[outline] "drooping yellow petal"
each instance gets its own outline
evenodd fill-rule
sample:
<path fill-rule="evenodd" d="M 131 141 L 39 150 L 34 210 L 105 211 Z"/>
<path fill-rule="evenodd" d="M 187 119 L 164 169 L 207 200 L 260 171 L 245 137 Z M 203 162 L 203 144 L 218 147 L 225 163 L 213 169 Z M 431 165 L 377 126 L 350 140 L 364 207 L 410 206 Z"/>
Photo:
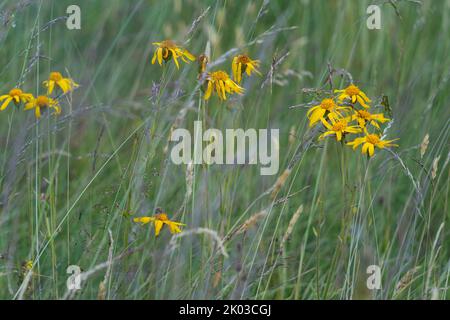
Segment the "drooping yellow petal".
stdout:
<path fill-rule="evenodd" d="M 371 101 L 366 95 L 364 92 L 360 91 L 359 94 L 367 103 L 370 103 Z"/>
<path fill-rule="evenodd" d="M 363 144 L 362 151 L 363 154 L 366 154 L 369 146 L 370 144 L 366 142 L 366 143 Z"/>
<path fill-rule="evenodd" d="M 359 96 L 353 96 L 356 97 L 357 100 L 363 107 L 368 109 L 369 108 L 371 107 L 367 105 L 363 99 Z"/>
<path fill-rule="evenodd" d="M 204 99 L 207 100 L 210 98 L 212 92 L 213 86 L 212 81 L 208 81 L 207 85 L 207 89 L 204 96 Z"/>
<path fill-rule="evenodd" d="M 144 225 L 152 221 L 154 221 L 154 218 L 152 217 L 137 217 L 133 219 L 134 222 L 141 223 L 143 225 Z"/>
<path fill-rule="evenodd" d="M 48 83 L 47 88 L 48 88 L 47 93 L 48 95 L 52 94 L 52 93 L 54 89 L 55 83 L 56 82 L 52 80 L 47 82 Z"/>
<path fill-rule="evenodd" d="M 177 57 L 174 53 L 173 55 L 173 58 L 176 66 L 177 68 L 178 70 L 179 68 L 179 63 L 177 59 Z"/>
<path fill-rule="evenodd" d="M 8 96 L 8 97 L 3 103 L 0 108 L 0 111 L 3 111 L 5 108 L 6 110 L 6 108 L 11 101 L 12 99 L 12 97 Z"/>
<path fill-rule="evenodd" d="M 160 220 L 156 220 L 154 221 L 155 231 L 155 236 L 158 236 L 164 223 Z"/>
<path fill-rule="evenodd" d="M 369 151 L 369 155 L 371 158 L 374 154 L 374 146 L 373 144 L 369 144 L 368 151 Z"/>
<path fill-rule="evenodd" d="M 183 56 L 187 57 L 189 60 L 194 61 L 196 60 L 196 57 L 188 51 L 186 49 L 184 50 L 183 51 Z"/>
<path fill-rule="evenodd" d="M 321 108 L 317 108 L 312 114 L 310 118 L 309 126 L 311 127 L 316 123 L 322 119 L 325 113 L 327 111 Z"/>
<path fill-rule="evenodd" d="M 162 59 L 163 61 L 162 54 L 162 48 L 158 48 L 157 51 L 157 57 L 159 65 L 162 65 Z"/>

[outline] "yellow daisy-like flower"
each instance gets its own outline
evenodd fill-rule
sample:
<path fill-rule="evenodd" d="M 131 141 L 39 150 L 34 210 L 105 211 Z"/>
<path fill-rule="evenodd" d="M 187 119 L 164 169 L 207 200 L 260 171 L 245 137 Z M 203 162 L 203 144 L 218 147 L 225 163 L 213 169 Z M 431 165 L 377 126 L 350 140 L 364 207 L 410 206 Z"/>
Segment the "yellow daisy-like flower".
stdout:
<path fill-rule="evenodd" d="M 233 78 L 238 84 L 241 82 L 243 73 L 245 72 L 250 77 L 252 72 L 256 73 L 259 75 L 261 75 L 257 68 L 259 67 L 259 60 L 253 60 L 246 55 L 238 55 L 233 58 L 232 65 Z"/>
<path fill-rule="evenodd" d="M 1 111 L 5 110 L 12 100 L 14 102 L 16 106 L 21 102 L 28 102 L 33 99 L 33 95 L 28 93 L 24 93 L 21 89 L 15 88 L 11 90 L 10 90 L 8 94 L 2 95 L 0 97 L 0 102 L 4 100 L 0 108 L 0 112 Z"/>
<path fill-rule="evenodd" d="M 350 109 L 347 107 L 342 107 L 337 105 L 333 99 L 327 98 L 323 99 L 319 105 L 314 106 L 308 110 L 307 115 L 310 121 L 309 124 L 310 127 L 317 123 L 320 120 L 325 118 L 325 114 L 329 118 L 340 118 L 343 116 L 339 112 L 340 110 L 344 111 Z"/>
<path fill-rule="evenodd" d="M 206 80 L 207 84 L 207 88 L 204 97 L 205 101 L 209 99 L 211 95 L 213 90 L 215 90 L 218 96 L 222 100 L 227 100 L 226 93 L 231 94 L 235 93 L 239 94 L 243 94 L 244 88 L 241 87 L 232 80 L 231 80 L 229 76 L 226 72 L 222 71 L 218 71 L 209 73 Z"/>
<path fill-rule="evenodd" d="M 342 93 L 337 98 L 341 101 L 348 98 L 350 99 L 352 103 L 356 103 L 357 101 L 365 108 L 369 108 L 369 105 L 366 104 L 371 102 L 371 101 L 366 95 L 366 94 L 353 84 L 352 84 L 347 87 L 347 88 L 340 90 L 334 90 L 335 93 Z"/>
<path fill-rule="evenodd" d="M 155 230 L 155 236 L 158 236 L 164 224 L 168 226 L 171 233 L 174 234 L 182 232 L 179 226 L 185 226 L 185 224 L 178 222 L 170 221 L 166 213 L 158 213 L 151 217 L 142 217 L 134 218 L 133 221 L 141 224 L 144 225 L 151 222 L 154 224 Z"/>
<path fill-rule="evenodd" d="M 344 118 L 338 119 L 336 119 L 332 117 L 328 119 L 331 121 L 331 124 L 326 121 L 327 120 L 321 119 L 321 120 L 324 125 L 328 130 L 321 135 L 320 134 L 319 139 L 323 139 L 325 137 L 329 135 L 335 135 L 337 141 L 341 141 L 343 136 L 348 133 L 357 133 L 361 132 L 361 129 L 356 126 L 354 126 L 348 125 L 348 120 Z"/>
<path fill-rule="evenodd" d="M 181 58 L 185 63 L 189 63 L 189 60 L 194 61 L 196 60 L 195 56 L 185 49 L 181 47 L 176 45 L 173 41 L 169 40 L 165 40 L 161 42 L 156 42 L 152 44 L 158 47 L 157 48 L 154 53 L 152 60 L 153 65 L 157 60 L 160 66 L 163 61 L 168 62 L 172 57 L 178 70 L 179 66 L 178 58 Z"/>
<path fill-rule="evenodd" d="M 362 152 L 363 154 L 367 154 L 371 157 L 374 155 L 375 147 L 382 149 L 386 147 L 396 147 L 399 145 L 391 143 L 399 139 L 387 140 L 382 140 L 379 135 L 375 134 L 368 134 L 366 131 L 366 135 L 363 137 L 356 138 L 355 140 L 347 143 L 347 145 L 353 146 L 353 149 L 356 149 L 359 145 L 363 144 L 362 148 Z"/>
<path fill-rule="evenodd" d="M 357 120 L 358 123 L 361 128 L 365 128 L 366 124 L 367 123 L 371 123 L 370 124 L 378 129 L 380 129 L 378 122 L 383 123 L 389 121 L 390 119 L 384 117 L 383 113 L 376 114 L 372 114 L 369 112 L 365 110 L 355 110 L 355 112 L 352 116 L 351 119 L 353 120 Z"/>
<path fill-rule="evenodd" d="M 63 92 L 65 94 L 70 91 L 71 91 L 79 85 L 69 78 L 64 78 L 60 72 L 51 72 L 49 76 L 48 80 L 43 81 L 43 85 L 48 88 L 47 89 L 47 93 L 48 95 L 52 94 L 53 91 L 55 87 L 55 85 L 59 87 Z"/>
<path fill-rule="evenodd" d="M 29 102 L 25 105 L 25 110 L 28 110 L 35 109 L 35 114 L 36 118 L 40 118 L 41 116 L 41 109 L 45 109 L 50 108 L 54 110 L 53 115 L 57 115 L 61 113 L 61 109 L 57 100 L 55 100 L 46 96 L 39 96 L 36 98 L 34 98 Z"/>

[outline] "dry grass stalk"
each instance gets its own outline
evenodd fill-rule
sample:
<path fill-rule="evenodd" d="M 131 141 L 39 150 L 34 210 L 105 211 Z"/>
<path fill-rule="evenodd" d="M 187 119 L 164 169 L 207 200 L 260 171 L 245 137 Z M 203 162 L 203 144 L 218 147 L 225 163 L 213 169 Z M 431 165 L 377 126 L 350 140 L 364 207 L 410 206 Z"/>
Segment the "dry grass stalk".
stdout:
<path fill-rule="evenodd" d="M 247 231 L 259 221 L 267 215 L 267 211 L 265 209 L 253 215 L 243 223 L 240 227 L 236 229 L 232 232 L 227 235 L 223 240 L 224 243 L 228 241 L 236 235 L 241 234 Z"/>
<path fill-rule="evenodd" d="M 291 126 L 289 133 L 289 136 L 288 141 L 289 145 L 293 145 L 296 139 L 296 130 L 295 126 Z"/>
<path fill-rule="evenodd" d="M 434 158 L 432 165 L 431 177 L 433 181 L 436 178 L 438 169 L 438 165 L 440 157 L 441 156 L 438 156 Z"/>
<path fill-rule="evenodd" d="M 224 246 L 224 242 L 219 236 L 217 232 L 211 229 L 205 228 L 195 228 L 197 229 L 193 229 L 185 231 L 184 231 L 173 236 L 172 237 L 169 243 L 170 250 L 174 250 L 177 246 L 177 242 L 176 244 L 177 239 L 190 235 L 202 234 L 206 234 L 210 236 L 211 239 L 215 240 L 216 243 L 222 255 L 226 258 L 228 258 L 228 254 Z"/>
<path fill-rule="evenodd" d="M 300 205 L 293 215 L 288 225 L 288 227 L 281 241 L 280 246 L 280 252 L 283 250 L 286 242 L 289 238 L 292 233 L 294 227 L 300 216 L 303 211 L 303 205 Z"/>
<path fill-rule="evenodd" d="M 416 272 L 420 269 L 420 266 L 416 267 L 415 267 L 407 271 L 405 275 L 401 278 L 397 284 L 396 283 L 395 294 L 401 293 L 400 292 L 402 291 L 410 285 L 414 279 L 414 276 Z"/>
<path fill-rule="evenodd" d="M 274 185 L 273 184 L 271 195 L 271 199 L 274 199 L 280 190 L 286 182 L 291 172 L 291 169 L 288 168 L 284 170 L 284 171 L 278 178 Z"/>
<path fill-rule="evenodd" d="M 420 155 L 422 159 L 428 147 L 429 143 L 429 134 L 427 133 L 424 138 L 420 146 Z"/>
<path fill-rule="evenodd" d="M 113 263 L 113 254 L 114 242 L 111 230 L 109 228 L 108 230 L 109 237 L 110 239 L 109 243 L 110 242 L 108 254 L 108 263 L 106 272 L 103 281 L 101 281 L 99 285 L 99 289 L 97 297 L 98 300 L 105 300 L 106 298 L 107 293 L 107 289 L 106 285 L 111 272 L 111 268 Z"/>

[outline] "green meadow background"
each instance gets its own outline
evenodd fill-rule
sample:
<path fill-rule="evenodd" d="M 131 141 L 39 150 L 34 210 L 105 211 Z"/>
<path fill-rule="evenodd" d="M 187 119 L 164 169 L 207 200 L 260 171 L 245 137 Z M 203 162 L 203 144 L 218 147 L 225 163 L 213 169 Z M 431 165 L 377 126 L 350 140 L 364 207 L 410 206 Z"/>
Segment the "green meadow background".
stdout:
<path fill-rule="evenodd" d="M 449 202 L 450 1 L 324 1 L 152 1 L 8 0 L 0 2 L 0 90 L 2 95 L 17 85 L 34 94 L 45 93 L 41 84 L 52 70 L 71 76 L 81 87 L 61 100 L 62 113 L 58 118 L 46 114 L 37 122 L 33 114 L 10 105 L 0 116 L 0 299 L 449 299 L 450 255 Z M 305 104 L 316 99 L 312 89 L 329 89 L 330 71 L 334 88 L 348 85 L 347 73 L 378 105 L 386 95 L 394 119 L 386 130 L 387 138 L 400 138 L 394 151 L 379 150 L 371 160 L 331 139 L 318 142 L 316 132 L 308 127 Z M 259 165 L 174 165 L 170 159 L 169 134 L 174 127 L 192 129 L 195 119 L 203 120 L 204 128 L 280 128 L 280 170 L 276 176 L 261 176 Z M 211 70 L 231 71 L 232 55 L 243 52 L 260 61 L 262 75 L 244 79 L 245 95 L 222 102 L 215 97 L 202 104 L 195 62 L 177 69 L 171 62 L 164 68 L 150 63 L 154 48 L 151 43 L 171 38 L 198 56 L 209 48 Z M 174 238 L 165 227 L 156 239 L 152 225 L 139 226 L 131 220 L 136 216 L 150 215 L 160 206 L 173 220 L 185 223 L 184 232 Z M 72 3 L 81 7 L 81 30 L 68 30 L 65 23 L 66 7 Z M 369 30 L 366 25 L 368 4 L 379 4 L 381 11 L 381 30 Z M 68 265 L 81 267 L 81 290 L 69 291 L 66 285 Z M 381 267 L 381 289 L 370 291 L 366 285 L 368 265 Z M 288 167 L 290 171 L 282 185 L 275 183 Z M 31 271 L 24 266 L 28 260 L 33 264 Z"/>

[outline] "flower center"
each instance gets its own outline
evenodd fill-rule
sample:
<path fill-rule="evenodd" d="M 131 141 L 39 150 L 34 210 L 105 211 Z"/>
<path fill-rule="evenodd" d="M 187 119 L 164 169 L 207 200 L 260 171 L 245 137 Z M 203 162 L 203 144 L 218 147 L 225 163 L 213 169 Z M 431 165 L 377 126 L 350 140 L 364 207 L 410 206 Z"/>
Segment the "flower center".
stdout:
<path fill-rule="evenodd" d="M 12 89 L 9 93 L 10 96 L 19 96 L 23 93 L 21 89 L 13 88 L 15 89 Z"/>
<path fill-rule="evenodd" d="M 244 55 L 239 55 L 237 59 L 238 63 L 247 64 L 250 62 L 250 58 L 248 56 Z"/>
<path fill-rule="evenodd" d="M 163 221 L 167 221 L 169 220 L 166 214 L 164 213 L 159 213 L 161 214 L 156 214 L 155 217 L 157 220 Z"/>
<path fill-rule="evenodd" d="M 321 104 L 321 108 L 326 110 L 330 110 L 334 108 L 335 104 L 333 100 L 331 99 L 326 99 L 322 100 Z"/>
<path fill-rule="evenodd" d="M 345 121 L 342 120 L 337 122 L 332 126 L 332 130 L 336 132 L 341 131 L 342 131 L 346 128 L 347 124 Z"/>
<path fill-rule="evenodd" d="M 57 72 L 51 72 L 49 78 L 49 80 L 54 81 L 58 81 L 62 80 L 63 77 L 62 77 L 61 73 Z"/>
<path fill-rule="evenodd" d="M 359 110 L 358 113 L 361 118 L 365 119 L 369 119 L 371 118 L 371 114 L 365 110 Z"/>
<path fill-rule="evenodd" d="M 378 136 L 374 134 L 370 134 L 366 136 L 366 141 L 370 143 L 375 145 L 376 144 L 380 142 L 380 140 Z"/>
<path fill-rule="evenodd" d="M 42 107 L 40 108 L 47 107 L 49 105 L 49 101 L 48 97 L 44 96 L 39 96 L 36 98 L 36 102 L 37 106 Z"/>
<path fill-rule="evenodd" d="M 215 81 L 225 81 L 229 78 L 227 73 L 223 71 L 216 71 L 211 74 L 212 79 Z"/>
<path fill-rule="evenodd" d="M 360 92 L 359 88 L 358 87 L 354 85 L 352 85 L 348 86 L 345 90 L 345 93 L 350 96 L 354 96 L 359 94 Z"/>
<path fill-rule="evenodd" d="M 163 48 L 175 48 L 177 47 L 175 43 L 171 40 L 165 40 L 161 42 L 160 47 Z"/>

